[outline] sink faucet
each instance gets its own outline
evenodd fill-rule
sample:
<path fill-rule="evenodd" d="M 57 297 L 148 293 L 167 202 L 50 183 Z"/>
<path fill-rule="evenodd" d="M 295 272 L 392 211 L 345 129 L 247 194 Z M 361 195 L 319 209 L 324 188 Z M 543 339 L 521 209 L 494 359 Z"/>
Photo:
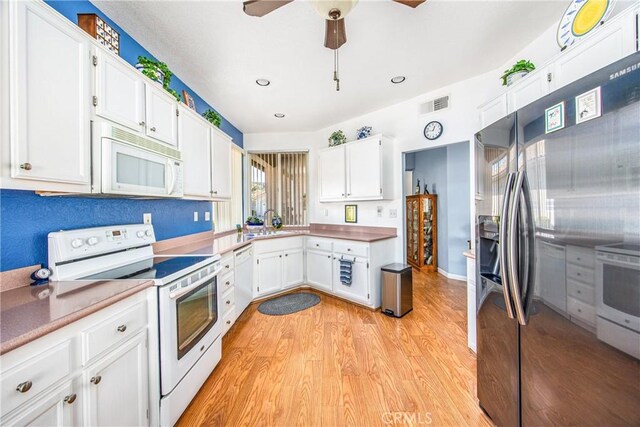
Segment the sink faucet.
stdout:
<path fill-rule="evenodd" d="M 276 211 L 273 209 L 268 209 L 264 212 L 263 217 L 263 223 L 262 234 L 267 234 L 266 231 L 266 225 L 267 215 L 270 211 L 272 214 L 272 218 L 273 220 L 273 216 L 276 215 Z"/>

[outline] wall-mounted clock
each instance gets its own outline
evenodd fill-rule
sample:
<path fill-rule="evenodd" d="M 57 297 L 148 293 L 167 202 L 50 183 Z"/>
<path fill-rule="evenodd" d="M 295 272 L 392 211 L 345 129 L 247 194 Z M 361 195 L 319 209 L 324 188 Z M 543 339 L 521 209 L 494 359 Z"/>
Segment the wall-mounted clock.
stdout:
<path fill-rule="evenodd" d="M 424 131 L 424 136 L 429 140 L 434 140 L 438 138 L 442 135 L 443 131 L 443 126 L 440 122 L 436 121 L 431 121 L 425 126 Z"/>

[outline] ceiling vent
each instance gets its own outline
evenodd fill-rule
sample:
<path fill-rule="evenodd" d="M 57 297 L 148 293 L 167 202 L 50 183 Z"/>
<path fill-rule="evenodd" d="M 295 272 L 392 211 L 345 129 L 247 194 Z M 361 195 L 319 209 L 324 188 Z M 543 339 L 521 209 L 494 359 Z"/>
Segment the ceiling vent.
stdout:
<path fill-rule="evenodd" d="M 423 115 L 447 109 L 450 107 L 450 96 L 449 95 L 441 97 L 426 102 L 420 105 L 420 109 L 419 114 Z"/>

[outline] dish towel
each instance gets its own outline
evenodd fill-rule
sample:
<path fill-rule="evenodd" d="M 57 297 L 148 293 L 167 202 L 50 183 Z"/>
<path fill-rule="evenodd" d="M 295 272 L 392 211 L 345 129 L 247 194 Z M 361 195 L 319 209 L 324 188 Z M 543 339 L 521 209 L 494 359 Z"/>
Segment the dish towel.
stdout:
<path fill-rule="evenodd" d="M 340 260 L 340 281 L 343 285 L 347 286 L 351 286 L 352 282 L 352 267 L 354 260 L 350 260 L 342 258 Z"/>

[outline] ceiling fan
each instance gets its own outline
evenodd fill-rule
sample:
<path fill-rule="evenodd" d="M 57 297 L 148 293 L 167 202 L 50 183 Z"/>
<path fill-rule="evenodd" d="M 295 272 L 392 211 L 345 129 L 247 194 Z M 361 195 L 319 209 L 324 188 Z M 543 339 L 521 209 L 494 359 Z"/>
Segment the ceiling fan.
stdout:
<path fill-rule="evenodd" d="M 335 50 L 342 46 L 347 41 L 344 18 L 353 8 L 357 4 L 358 0 L 313 0 L 311 2 L 317 13 L 326 20 L 325 33 L 325 47 Z M 293 1 L 294 0 L 248 0 L 243 2 L 243 9 L 246 14 L 252 16 L 261 17 Z M 394 2 L 415 8 L 427 0 L 393 0 Z"/>

